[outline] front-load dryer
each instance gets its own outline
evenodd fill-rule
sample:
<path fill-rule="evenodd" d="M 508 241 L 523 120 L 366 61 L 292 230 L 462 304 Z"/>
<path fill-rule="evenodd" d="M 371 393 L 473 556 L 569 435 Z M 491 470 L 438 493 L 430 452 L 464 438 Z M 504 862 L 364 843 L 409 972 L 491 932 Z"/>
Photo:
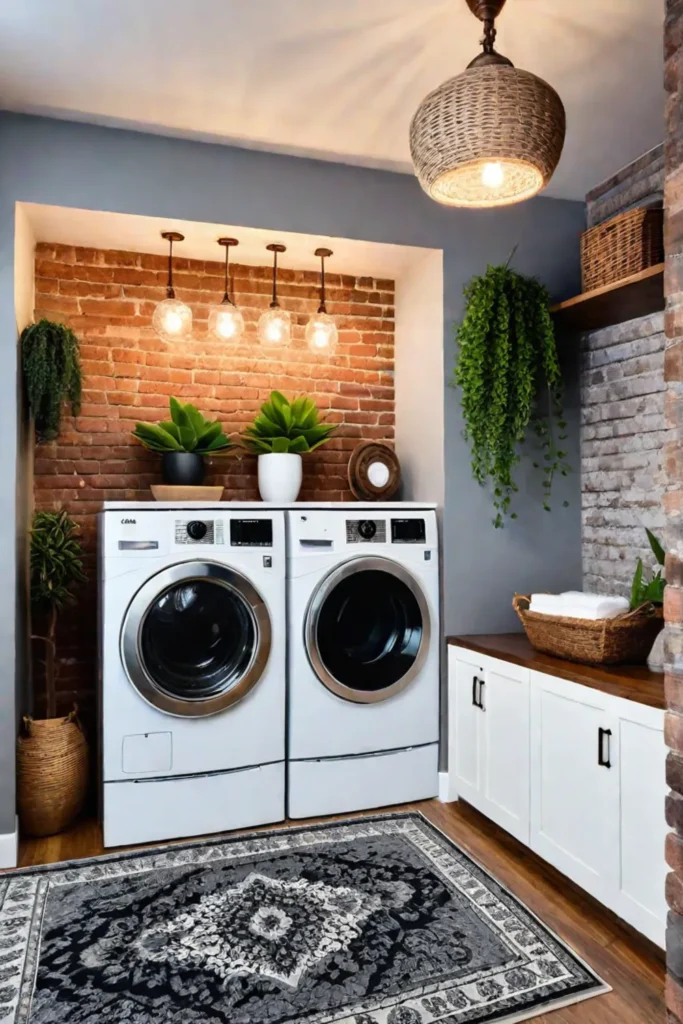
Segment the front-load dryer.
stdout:
<path fill-rule="evenodd" d="M 285 692 L 286 650 L 284 513 L 276 511 L 229 509 L 225 505 L 170 508 L 112 503 L 100 514 L 100 696 L 102 756 L 102 804 L 105 847 L 225 831 L 283 820 L 285 812 Z"/>
<path fill-rule="evenodd" d="M 435 512 L 428 508 L 347 507 L 287 511 L 288 567 L 288 812 L 293 818 L 340 813 L 434 797 L 438 790 L 439 688 L 440 647 L 438 538 Z"/>

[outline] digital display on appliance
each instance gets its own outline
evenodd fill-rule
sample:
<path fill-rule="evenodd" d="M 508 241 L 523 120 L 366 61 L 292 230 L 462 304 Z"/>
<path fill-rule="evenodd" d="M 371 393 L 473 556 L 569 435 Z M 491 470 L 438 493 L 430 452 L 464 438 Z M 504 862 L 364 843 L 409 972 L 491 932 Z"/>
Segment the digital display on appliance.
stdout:
<path fill-rule="evenodd" d="M 424 519 L 414 519 L 391 519 L 392 543 L 426 543 L 426 531 Z"/>
<path fill-rule="evenodd" d="M 272 520 L 262 519 L 242 519 L 230 521 L 230 542 L 232 546 L 241 546 L 272 547 L 273 541 L 273 531 Z"/>

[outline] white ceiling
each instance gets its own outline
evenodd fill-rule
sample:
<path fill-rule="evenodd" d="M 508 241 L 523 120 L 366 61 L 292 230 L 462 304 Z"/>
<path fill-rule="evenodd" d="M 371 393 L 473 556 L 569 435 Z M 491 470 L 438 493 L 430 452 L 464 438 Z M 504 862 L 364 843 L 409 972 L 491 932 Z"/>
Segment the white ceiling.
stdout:
<path fill-rule="evenodd" d="M 313 254 L 316 248 L 323 246 L 333 249 L 333 255 L 326 260 L 326 269 L 331 273 L 345 273 L 398 280 L 433 250 L 423 248 L 287 232 L 272 232 L 246 226 L 212 224 L 25 203 L 20 203 L 34 241 L 95 248 L 168 255 L 168 242 L 161 238 L 161 231 L 172 230 L 185 234 L 185 240 L 174 244 L 174 256 L 222 262 L 226 253 L 215 241 L 222 235 L 238 238 L 239 246 L 230 253 L 231 262 L 255 266 L 271 265 L 273 255 L 265 249 L 269 242 L 279 242 L 286 245 L 286 252 L 279 256 L 278 265 L 284 269 L 319 270 L 321 260 Z"/>
<path fill-rule="evenodd" d="M 409 172 L 408 126 L 422 96 L 459 70 L 477 53 L 480 26 L 461 0 L 57 0 L 0 0 L 0 104 L 3 108 L 116 125 Z M 664 0 L 509 0 L 499 22 L 498 48 L 517 64 L 547 79 L 561 94 L 568 112 L 568 137 L 562 160 L 548 193 L 576 199 L 633 158 L 660 142 L 663 136 L 662 33 Z"/>

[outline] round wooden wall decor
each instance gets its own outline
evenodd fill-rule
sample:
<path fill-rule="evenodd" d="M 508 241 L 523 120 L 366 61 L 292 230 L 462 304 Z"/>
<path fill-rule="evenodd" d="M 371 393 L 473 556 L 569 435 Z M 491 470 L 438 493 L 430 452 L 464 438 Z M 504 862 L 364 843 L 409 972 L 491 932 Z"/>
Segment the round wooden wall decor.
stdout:
<path fill-rule="evenodd" d="M 364 441 L 359 443 L 353 451 L 348 466 L 348 476 L 350 488 L 356 498 L 363 501 L 390 500 L 400 488 L 401 480 L 400 464 L 394 450 L 388 445 L 382 442 Z"/>

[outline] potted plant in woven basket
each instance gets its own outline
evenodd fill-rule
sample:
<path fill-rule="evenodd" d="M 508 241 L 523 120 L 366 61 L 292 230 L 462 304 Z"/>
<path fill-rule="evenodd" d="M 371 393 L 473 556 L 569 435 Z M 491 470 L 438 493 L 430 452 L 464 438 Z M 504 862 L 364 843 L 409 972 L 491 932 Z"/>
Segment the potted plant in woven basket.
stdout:
<path fill-rule="evenodd" d="M 88 781 L 88 747 L 77 716 L 77 707 L 65 716 L 57 716 L 56 685 L 56 648 L 58 616 L 62 608 L 73 601 L 73 587 L 86 579 L 82 566 L 82 548 L 75 535 L 76 526 L 65 511 L 35 513 L 31 535 L 30 565 L 32 606 L 46 617 L 46 635 L 31 636 L 44 644 L 44 670 L 46 694 L 46 715 L 44 719 L 24 718 L 22 730 L 17 742 L 17 803 L 22 832 L 31 835 L 52 835 L 66 828 L 80 812 L 86 796 Z"/>
<path fill-rule="evenodd" d="M 295 501 L 298 497 L 303 475 L 301 454 L 312 451 L 328 441 L 336 425 L 320 422 L 319 412 L 313 400 L 306 396 L 301 396 L 290 402 L 281 392 L 273 391 L 268 402 L 263 404 L 259 414 L 240 436 L 241 445 L 251 452 L 258 454 L 258 483 L 261 496 L 264 501 L 285 503 Z"/>

